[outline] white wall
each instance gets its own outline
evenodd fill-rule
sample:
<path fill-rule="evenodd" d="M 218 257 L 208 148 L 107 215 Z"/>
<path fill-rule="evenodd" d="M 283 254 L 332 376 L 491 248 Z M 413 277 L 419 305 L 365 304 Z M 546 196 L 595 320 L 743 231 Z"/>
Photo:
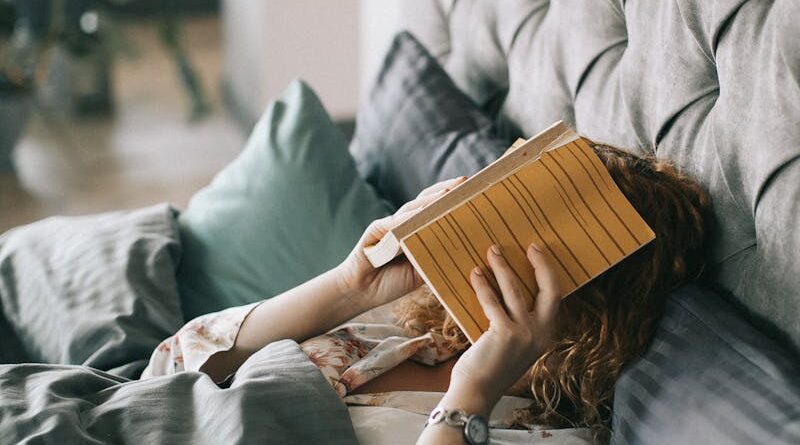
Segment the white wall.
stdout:
<path fill-rule="evenodd" d="M 226 79 L 240 104 L 251 114 L 259 115 L 268 102 L 278 96 L 292 79 L 299 77 L 307 81 L 320 96 L 323 103 L 334 118 L 349 118 L 355 114 L 358 91 L 358 0 L 224 0 L 223 5 L 223 17 Z"/>
<path fill-rule="evenodd" d="M 225 0 L 222 5 L 222 18 L 225 80 L 240 105 L 248 115 L 259 116 L 265 104 L 264 99 L 268 95 L 262 82 L 263 69 L 257 42 L 264 42 L 266 38 L 265 29 L 262 25 L 262 18 L 266 16 L 267 2 L 244 0 Z"/>
<path fill-rule="evenodd" d="M 268 102 L 278 96 L 291 79 L 300 77 L 309 82 L 317 92 L 331 114 L 338 119 L 352 118 L 355 114 L 360 98 L 371 86 L 393 37 L 400 30 L 428 25 L 438 1 L 448 0 L 224 0 L 223 5 L 223 18 L 226 79 L 239 104 L 250 115 L 259 116 Z"/>
<path fill-rule="evenodd" d="M 359 90 L 362 95 L 368 92 L 379 70 L 385 54 L 391 42 L 393 36 L 404 27 L 403 8 L 403 0 L 360 0 L 359 60 L 360 82 Z"/>
<path fill-rule="evenodd" d="M 360 0 L 360 26 L 359 41 L 360 55 L 359 59 L 360 87 L 361 96 L 368 92 L 378 73 L 388 48 L 395 34 L 402 30 L 408 30 L 420 37 L 428 37 L 429 32 L 437 26 L 441 18 L 439 8 L 448 4 L 453 0 Z"/>

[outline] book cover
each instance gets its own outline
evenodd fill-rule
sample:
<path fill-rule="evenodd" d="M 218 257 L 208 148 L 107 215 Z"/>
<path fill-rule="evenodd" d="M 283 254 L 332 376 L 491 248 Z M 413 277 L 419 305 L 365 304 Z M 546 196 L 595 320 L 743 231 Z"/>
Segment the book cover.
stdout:
<path fill-rule="evenodd" d="M 390 260 L 402 250 L 473 344 L 488 327 L 488 323 L 469 281 L 469 273 L 477 265 L 490 277 L 485 251 L 493 244 L 500 246 L 506 259 L 532 297 L 538 293 L 533 270 L 526 256 L 526 249 L 532 241 L 548 252 L 557 274 L 563 298 L 654 239 L 654 233 L 619 189 L 587 140 L 580 137 L 563 124 L 559 123 L 524 143 L 516 142 L 505 155 L 417 214 L 394 229 L 375 246 L 366 250 L 371 261 L 377 266 Z"/>

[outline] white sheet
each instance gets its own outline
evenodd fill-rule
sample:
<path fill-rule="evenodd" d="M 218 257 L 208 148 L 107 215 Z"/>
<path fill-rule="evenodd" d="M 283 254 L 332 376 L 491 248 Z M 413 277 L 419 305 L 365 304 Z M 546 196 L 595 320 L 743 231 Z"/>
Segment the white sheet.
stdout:
<path fill-rule="evenodd" d="M 418 392 L 398 392 L 393 394 L 393 406 L 349 406 L 349 412 L 360 445 L 413 445 L 421 433 L 428 414 L 420 411 L 419 407 L 424 405 L 428 411 L 436 406 L 444 393 Z M 552 445 L 594 445 L 590 431 L 584 428 L 560 429 L 537 429 L 515 430 L 499 427 L 493 427 L 490 431 L 490 443 L 497 445 L 541 444 Z M 502 419 L 508 418 L 513 409 L 528 406 L 529 400 L 517 397 L 503 397 L 492 412 L 490 424 L 497 424 Z"/>

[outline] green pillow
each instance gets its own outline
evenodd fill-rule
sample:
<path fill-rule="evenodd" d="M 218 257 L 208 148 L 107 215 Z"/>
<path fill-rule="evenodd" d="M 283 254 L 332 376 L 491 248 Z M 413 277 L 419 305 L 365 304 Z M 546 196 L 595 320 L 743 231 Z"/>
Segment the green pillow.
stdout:
<path fill-rule="evenodd" d="M 370 221 L 388 215 L 392 210 L 358 174 L 343 134 L 332 121 L 313 91 L 303 81 L 293 81 L 279 100 L 272 103 L 254 129 L 242 153 L 213 179 L 211 184 L 197 193 L 179 218 L 183 255 L 177 274 L 185 318 L 190 319 L 202 314 L 271 297 L 299 284 L 339 264 L 353 247 Z"/>

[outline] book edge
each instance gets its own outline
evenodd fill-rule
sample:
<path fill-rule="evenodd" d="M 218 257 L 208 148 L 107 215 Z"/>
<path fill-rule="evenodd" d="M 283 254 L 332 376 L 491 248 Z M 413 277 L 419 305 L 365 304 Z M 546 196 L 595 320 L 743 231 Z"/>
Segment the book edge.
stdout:
<path fill-rule="evenodd" d="M 577 137 L 581 137 L 561 121 L 559 121 L 528 140 L 523 144 L 512 150 L 494 162 L 478 172 L 447 194 L 430 204 L 417 214 L 395 227 L 391 231 L 399 241 L 428 225 L 433 221 L 487 189 L 497 182 L 483 180 L 482 173 L 490 169 L 497 169 L 499 165 L 513 164 L 520 158 L 528 156 L 523 151 L 526 145 L 540 143 L 541 147 L 536 154 L 526 161 L 521 163 L 505 174 L 503 178 L 509 176 L 518 170 L 537 160 L 544 151 L 552 149 L 551 145 L 560 139 L 566 134 L 572 133 Z M 469 188 L 473 187 L 476 189 L 464 192 L 464 186 Z M 460 194 L 453 193 L 459 189 L 463 190 Z M 552 135 L 552 139 L 545 139 Z"/>
<path fill-rule="evenodd" d="M 548 151 L 556 149 L 581 138 L 578 134 L 571 130 L 569 130 L 544 147 L 535 155 L 531 157 L 528 161 L 521 163 L 506 173 L 499 179 L 493 182 L 487 181 L 482 184 L 482 187 L 463 197 L 458 201 L 450 205 L 433 216 L 432 216 L 423 224 L 417 227 L 412 231 L 397 238 L 400 242 L 435 222 L 445 215 L 484 192 L 489 188 L 511 176 L 520 170 L 538 161 L 542 154 Z M 513 150 L 518 150 L 522 148 L 521 146 Z"/>

